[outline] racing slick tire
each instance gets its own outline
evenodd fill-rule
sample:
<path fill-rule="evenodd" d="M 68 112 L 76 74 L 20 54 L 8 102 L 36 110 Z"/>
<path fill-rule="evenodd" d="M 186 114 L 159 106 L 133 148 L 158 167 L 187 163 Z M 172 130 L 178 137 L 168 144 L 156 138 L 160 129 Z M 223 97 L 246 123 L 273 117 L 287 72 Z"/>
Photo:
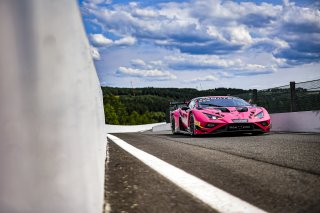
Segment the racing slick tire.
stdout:
<path fill-rule="evenodd" d="M 192 113 L 190 113 L 189 124 L 189 128 L 191 136 L 196 136 L 195 130 L 195 126 L 194 117 Z"/>
<path fill-rule="evenodd" d="M 177 133 L 175 129 L 175 121 L 174 116 L 172 116 L 171 121 L 171 128 L 172 134 L 177 134 Z"/>

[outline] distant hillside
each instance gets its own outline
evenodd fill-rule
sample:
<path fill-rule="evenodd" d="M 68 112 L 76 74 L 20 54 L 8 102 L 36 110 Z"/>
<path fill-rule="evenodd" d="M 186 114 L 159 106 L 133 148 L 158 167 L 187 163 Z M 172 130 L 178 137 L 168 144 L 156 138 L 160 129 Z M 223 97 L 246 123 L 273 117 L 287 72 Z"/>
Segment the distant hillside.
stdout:
<path fill-rule="evenodd" d="M 214 95 L 236 95 L 248 92 L 248 90 L 229 88 L 219 88 L 207 90 L 199 90 L 188 88 L 155 88 L 151 87 L 143 88 L 125 88 L 103 87 L 102 88 L 104 99 L 104 106 L 106 118 L 106 123 L 111 124 L 133 125 L 160 122 L 165 121 L 166 116 L 166 112 L 169 107 L 170 101 L 182 101 L 189 100 L 195 97 Z"/>
<path fill-rule="evenodd" d="M 167 98 L 171 98 L 176 101 L 177 100 L 191 99 L 195 97 L 203 96 L 216 95 L 235 95 L 247 92 L 250 90 L 237 89 L 233 88 L 220 88 L 205 90 L 200 90 L 189 88 L 156 88 L 152 87 L 140 88 L 128 88 L 106 87 L 102 87 L 103 94 L 112 94 L 118 96 L 137 96 L 152 95 Z"/>

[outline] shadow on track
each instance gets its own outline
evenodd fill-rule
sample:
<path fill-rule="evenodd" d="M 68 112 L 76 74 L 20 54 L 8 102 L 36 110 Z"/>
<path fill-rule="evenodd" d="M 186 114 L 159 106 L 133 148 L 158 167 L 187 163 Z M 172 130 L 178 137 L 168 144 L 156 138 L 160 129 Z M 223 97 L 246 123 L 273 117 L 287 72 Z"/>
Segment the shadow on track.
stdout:
<path fill-rule="evenodd" d="M 180 133 L 174 134 L 160 134 L 158 135 L 166 136 L 172 138 L 218 138 L 235 137 L 264 137 L 269 135 L 269 133 L 267 133 L 260 135 L 254 135 L 250 133 L 236 133 L 232 132 L 234 133 L 219 133 L 215 134 L 201 135 L 192 136 L 187 134 Z"/>

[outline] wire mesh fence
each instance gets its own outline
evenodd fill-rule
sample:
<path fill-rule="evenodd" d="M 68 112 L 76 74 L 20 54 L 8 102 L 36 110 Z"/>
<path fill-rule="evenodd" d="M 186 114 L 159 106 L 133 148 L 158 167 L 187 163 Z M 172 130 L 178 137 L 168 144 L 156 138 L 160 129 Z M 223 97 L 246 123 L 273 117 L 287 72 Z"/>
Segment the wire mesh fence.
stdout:
<path fill-rule="evenodd" d="M 315 80 L 297 83 L 291 81 L 290 84 L 279 87 L 256 91 L 256 95 L 254 91 L 237 95 L 236 96 L 246 100 L 252 100 L 254 104 L 265 107 L 270 113 L 292 112 L 295 111 L 303 111 L 320 110 L 320 79 Z"/>
<path fill-rule="evenodd" d="M 316 80 L 304 82 L 298 83 L 295 84 L 296 106 L 297 110 L 298 111 L 320 110 L 320 79 Z"/>
<path fill-rule="evenodd" d="M 265 107 L 270 113 L 274 113 L 287 112 L 291 111 L 290 96 L 290 88 L 289 84 L 284 86 L 279 87 L 263 90 L 261 90 L 257 92 L 257 99 L 256 103 L 257 105 Z"/>
<path fill-rule="evenodd" d="M 250 92 L 243 93 L 236 95 L 235 96 L 235 97 L 239 97 L 239 98 L 252 102 L 249 100 L 252 100 L 253 94 L 253 92 L 252 91 L 248 91 Z"/>

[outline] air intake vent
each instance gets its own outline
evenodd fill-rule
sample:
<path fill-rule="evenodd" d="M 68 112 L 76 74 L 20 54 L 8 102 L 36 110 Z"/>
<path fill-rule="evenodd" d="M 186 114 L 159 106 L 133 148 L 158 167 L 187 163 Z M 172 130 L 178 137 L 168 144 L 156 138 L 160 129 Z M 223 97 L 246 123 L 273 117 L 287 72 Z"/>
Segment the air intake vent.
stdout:
<path fill-rule="evenodd" d="M 248 110 L 248 108 L 246 107 L 238 107 L 237 110 L 239 112 L 247 112 Z"/>
<path fill-rule="evenodd" d="M 222 111 L 220 112 L 230 113 L 229 109 L 225 108 L 217 108 L 215 109 Z"/>

